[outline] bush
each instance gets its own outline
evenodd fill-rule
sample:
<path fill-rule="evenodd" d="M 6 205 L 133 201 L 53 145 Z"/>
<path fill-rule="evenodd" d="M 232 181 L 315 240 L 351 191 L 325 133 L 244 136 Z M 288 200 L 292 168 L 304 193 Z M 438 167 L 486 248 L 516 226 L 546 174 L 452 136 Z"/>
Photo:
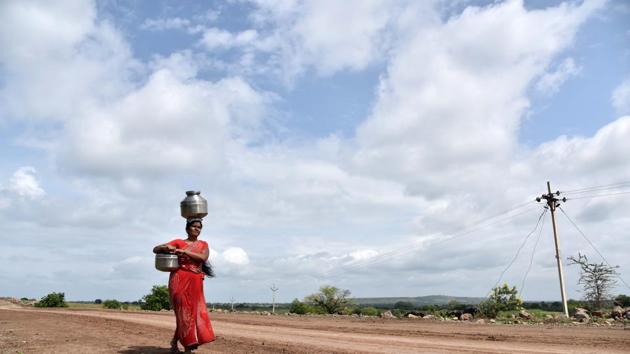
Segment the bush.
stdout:
<path fill-rule="evenodd" d="M 629 307 L 630 305 L 630 296 L 624 295 L 625 294 L 621 294 L 616 297 L 615 297 L 614 301 L 620 306 L 625 307 Z"/>
<path fill-rule="evenodd" d="M 299 301 L 298 299 L 294 299 L 290 306 L 289 311 L 290 313 L 299 314 L 305 314 L 309 312 L 309 307 L 308 305 L 304 303 Z"/>
<path fill-rule="evenodd" d="M 523 304 L 522 300 L 518 296 L 518 292 L 515 286 L 511 288 L 505 283 L 503 286 L 494 288 L 487 300 L 483 301 L 479 304 L 479 310 L 482 315 L 491 318 L 496 318 L 500 311 L 509 311 L 520 310 Z"/>
<path fill-rule="evenodd" d="M 120 302 L 114 299 L 110 300 L 106 300 L 102 303 L 104 308 L 109 309 L 121 309 L 122 305 Z"/>
<path fill-rule="evenodd" d="M 63 293 L 57 293 L 53 292 L 43 297 L 40 301 L 35 304 L 36 307 L 68 307 L 68 306 L 65 301 L 65 294 Z"/>
<path fill-rule="evenodd" d="M 377 308 L 373 307 L 370 306 L 370 307 L 361 308 L 360 310 L 360 314 L 366 316 L 379 316 L 381 312 Z"/>
<path fill-rule="evenodd" d="M 101 299 L 97 299 L 93 302 L 96 304 L 102 304 L 103 301 Z"/>
<path fill-rule="evenodd" d="M 146 310 L 155 311 L 159 311 L 163 309 L 170 310 L 171 308 L 170 299 L 169 294 L 168 287 L 164 285 L 154 285 L 151 290 L 151 293 L 146 295 L 142 298 L 141 305 L 141 309 Z"/>

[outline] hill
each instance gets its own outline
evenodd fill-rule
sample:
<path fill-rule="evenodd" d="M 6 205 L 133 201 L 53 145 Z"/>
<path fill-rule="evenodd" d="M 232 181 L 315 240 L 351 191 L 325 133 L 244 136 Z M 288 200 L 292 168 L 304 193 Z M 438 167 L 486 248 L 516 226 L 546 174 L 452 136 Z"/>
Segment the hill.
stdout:
<path fill-rule="evenodd" d="M 351 299 L 357 304 L 362 305 L 392 305 L 400 301 L 412 303 L 414 306 L 435 305 L 447 305 L 450 301 L 455 301 L 462 304 L 477 304 L 486 299 L 485 298 L 475 297 L 463 297 L 440 295 L 428 295 L 430 296 L 408 297 L 398 297 L 366 298 L 355 298 Z"/>

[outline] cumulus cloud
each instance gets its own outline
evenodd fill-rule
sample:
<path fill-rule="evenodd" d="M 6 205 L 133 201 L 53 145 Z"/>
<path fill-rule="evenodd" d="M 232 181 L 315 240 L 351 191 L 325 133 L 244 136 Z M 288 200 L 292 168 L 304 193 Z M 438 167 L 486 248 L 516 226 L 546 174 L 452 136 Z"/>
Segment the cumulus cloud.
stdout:
<path fill-rule="evenodd" d="M 630 80 L 626 80 L 615 88 L 612 94 L 611 100 L 612 104 L 616 111 L 620 114 L 626 114 L 630 113 Z"/>
<path fill-rule="evenodd" d="M 602 4 L 585 2 L 582 6 L 564 5 L 543 10 L 527 11 L 519 0 L 482 7 L 470 7 L 441 25 L 419 30 L 397 51 L 380 83 L 377 101 L 369 119 L 359 127 L 357 134 L 358 150 L 354 158 L 355 165 L 363 173 L 404 182 L 410 193 L 432 194 L 484 185 L 490 171 L 507 167 L 507 162 L 518 147 L 516 132 L 529 101 L 526 95 L 527 87 L 544 71 L 555 56 L 570 45 L 580 24 Z M 440 170 L 440 176 L 422 172 Z"/>
<path fill-rule="evenodd" d="M 249 258 L 246 252 L 242 248 L 238 247 L 231 247 L 222 252 L 222 259 L 226 262 L 235 265 L 239 266 L 243 266 L 249 264 Z"/>
<path fill-rule="evenodd" d="M 29 166 L 18 168 L 9 181 L 9 184 L 7 190 L 21 197 L 31 199 L 36 199 L 45 195 L 45 191 L 41 187 L 36 177 L 37 172 L 35 168 Z"/>

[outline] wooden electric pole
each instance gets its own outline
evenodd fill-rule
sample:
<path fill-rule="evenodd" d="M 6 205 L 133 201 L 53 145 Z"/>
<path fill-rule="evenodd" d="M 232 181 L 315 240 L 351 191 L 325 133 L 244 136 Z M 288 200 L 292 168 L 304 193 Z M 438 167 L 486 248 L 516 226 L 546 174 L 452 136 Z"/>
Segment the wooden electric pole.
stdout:
<path fill-rule="evenodd" d="M 275 313 L 275 294 L 279 289 L 274 285 L 276 284 L 272 284 L 271 288 L 270 289 L 272 292 L 272 313 L 276 314 Z"/>
<path fill-rule="evenodd" d="M 539 203 L 544 198 L 551 212 L 552 224 L 555 246 L 556 257 L 559 277 L 560 282 L 561 296 L 563 305 L 564 313 L 567 318 L 569 317 L 568 310 L 564 280 L 562 261 L 560 255 L 559 247 L 559 243 L 555 219 L 555 209 L 560 205 L 560 201 L 566 202 L 566 198 L 559 199 L 560 192 L 558 191 L 554 193 L 551 192 L 550 182 L 548 180 L 547 185 L 548 193 L 536 198 Z"/>

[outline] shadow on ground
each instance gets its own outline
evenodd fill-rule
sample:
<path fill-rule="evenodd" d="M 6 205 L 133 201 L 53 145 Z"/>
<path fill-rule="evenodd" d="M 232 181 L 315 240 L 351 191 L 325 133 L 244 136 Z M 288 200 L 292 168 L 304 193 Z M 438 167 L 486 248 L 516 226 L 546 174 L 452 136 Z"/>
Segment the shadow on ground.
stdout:
<path fill-rule="evenodd" d="M 166 348 L 153 346 L 132 346 L 127 349 L 118 352 L 121 354 L 169 354 L 171 353 L 170 348 Z"/>

